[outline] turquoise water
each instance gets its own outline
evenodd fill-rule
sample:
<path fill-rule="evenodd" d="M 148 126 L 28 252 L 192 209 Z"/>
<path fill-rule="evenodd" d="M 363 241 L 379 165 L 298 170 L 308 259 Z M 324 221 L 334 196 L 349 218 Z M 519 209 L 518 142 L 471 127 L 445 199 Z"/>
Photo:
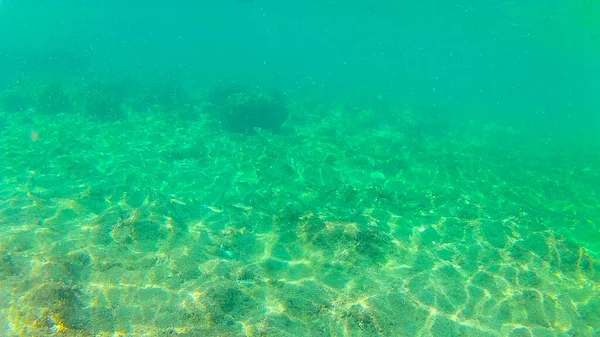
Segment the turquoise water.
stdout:
<path fill-rule="evenodd" d="M 0 0 L 0 336 L 600 336 L 600 100 L 600 3 L 592 1 L 403 2 L 222 0 L 213 2 Z"/>

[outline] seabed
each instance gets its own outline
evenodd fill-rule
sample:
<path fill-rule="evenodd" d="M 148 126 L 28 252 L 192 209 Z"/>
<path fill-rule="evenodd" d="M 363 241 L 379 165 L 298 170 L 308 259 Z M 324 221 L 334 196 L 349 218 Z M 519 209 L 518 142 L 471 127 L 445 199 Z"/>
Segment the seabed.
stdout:
<path fill-rule="evenodd" d="M 600 266 L 598 258 L 600 194 L 589 186 L 600 186 L 598 157 L 553 145 L 545 147 L 519 130 L 475 123 L 455 132 L 436 125 L 424 127 L 418 112 L 398 107 L 397 124 L 379 123 L 377 113 L 364 108 L 351 116 L 339 105 L 306 106 L 299 100 L 290 105 L 291 115 L 281 134 L 258 130 L 247 135 L 225 132 L 205 113 L 190 121 L 178 118 L 165 108 L 149 113 L 128 112 L 123 118 L 99 121 L 78 113 L 1 112 L 0 165 L 0 334 L 7 336 L 424 336 L 600 336 Z"/>

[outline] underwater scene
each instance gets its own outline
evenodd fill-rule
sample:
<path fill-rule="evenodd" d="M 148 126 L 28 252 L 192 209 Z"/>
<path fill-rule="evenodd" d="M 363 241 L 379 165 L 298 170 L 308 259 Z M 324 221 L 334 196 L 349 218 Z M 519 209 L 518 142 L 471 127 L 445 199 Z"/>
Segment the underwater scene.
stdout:
<path fill-rule="evenodd" d="M 591 0 L 493 1 L 221 0 L 217 1 L 0 0 L 0 336 L 241 336 L 600 337 L 600 2 Z"/>

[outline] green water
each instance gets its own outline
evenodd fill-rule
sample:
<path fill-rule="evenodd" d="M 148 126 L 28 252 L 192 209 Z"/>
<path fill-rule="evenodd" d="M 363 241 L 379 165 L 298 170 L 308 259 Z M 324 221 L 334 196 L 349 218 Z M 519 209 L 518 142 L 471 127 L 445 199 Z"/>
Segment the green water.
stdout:
<path fill-rule="evenodd" d="M 463 2 L 455 5 L 439 1 L 403 2 L 226 0 L 210 2 L 0 0 L 0 336 L 600 336 L 600 61 L 600 3 L 588 1 Z"/>

